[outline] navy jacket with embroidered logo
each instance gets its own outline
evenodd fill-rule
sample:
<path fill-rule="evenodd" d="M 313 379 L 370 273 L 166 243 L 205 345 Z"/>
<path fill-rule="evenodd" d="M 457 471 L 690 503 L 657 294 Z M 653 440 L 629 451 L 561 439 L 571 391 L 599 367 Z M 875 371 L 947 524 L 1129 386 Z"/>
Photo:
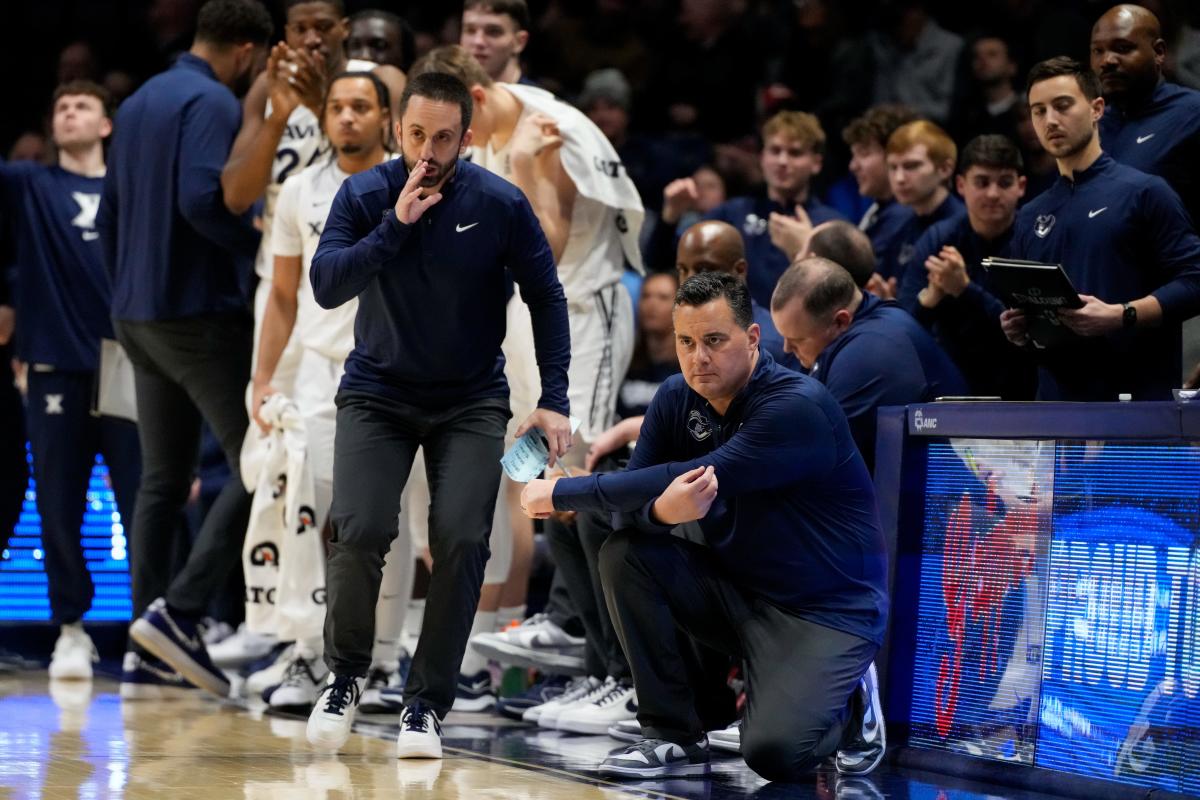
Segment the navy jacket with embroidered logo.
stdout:
<path fill-rule="evenodd" d="M 209 63 L 187 52 L 171 68 L 151 78 L 122 103 L 114 121 L 114 133 L 97 221 L 113 283 L 113 318 L 138 321 L 174 319 L 248 308 L 242 280 L 251 267 L 260 239 L 248 213 L 238 218 L 225 208 L 220 175 L 241 123 L 241 107 L 232 92 L 218 81 Z"/>
<path fill-rule="evenodd" d="M 910 208 L 894 200 L 885 200 L 874 203 L 864 215 L 859 224 L 860 229 L 870 238 L 877 265 L 876 271 L 880 272 L 885 264 L 892 265 L 896 263 L 905 228 L 916 215 Z"/>
<path fill-rule="evenodd" d="M 895 235 L 890 253 L 885 256 L 877 253 L 880 275 L 886 279 L 896 278 L 899 285 L 903 280 L 903 276 L 909 267 L 916 264 L 914 259 L 916 242 L 932 226 L 940 222 L 961 217 L 966 215 L 965 205 L 957 195 L 952 193 L 932 212 L 924 217 L 915 213 L 905 218 Z"/>
<path fill-rule="evenodd" d="M 1164 319 L 1161 327 L 1124 330 L 1097 337 L 1080 337 L 1076 342 L 1040 353 L 1038 399 L 1115 401 L 1121 393 L 1131 393 L 1134 400 L 1167 400 L 1181 381 L 1180 327 L 1183 320 L 1200 312 L 1200 241 L 1179 198 L 1161 178 L 1126 167 L 1104 153 L 1090 168 L 1075 174 L 1073 182 L 1064 177 L 1018 212 L 1012 252 L 1018 258 L 1061 264 L 1079 292 L 1095 296 L 1107 303 L 1125 303 L 1152 294 L 1162 306 Z"/>
<path fill-rule="evenodd" d="M 27 161 L 0 165 L 0 194 L 4 218 L 8 220 L 14 243 L 16 323 L 16 353 L 23 362 L 53 366 L 60 370 L 91 371 L 98 368 L 100 338 L 113 338 L 112 323 L 109 315 L 110 287 L 95 222 L 103 178 L 82 176 L 55 166 L 44 166 Z"/>
<path fill-rule="evenodd" d="M 877 514 L 874 487 L 838 403 L 818 381 L 778 366 L 762 349 L 749 382 L 721 416 L 678 375 L 668 379 L 657 392 L 646 415 L 632 459 L 624 472 L 558 480 L 554 490 L 554 506 L 561 510 L 598 510 L 624 514 L 627 521 L 648 532 L 665 533 L 671 528 L 654 523 L 650 507 L 675 477 L 698 466 L 713 466 L 718 480 L 718 498 L 699 526 L 731 578 L 741 588 L 819 624 L 881 644 L 888 610 L 886 547 Z"/>
<path fill-rule="evenodd" d="M 772 200 L 764 193 L 732 198 L 703 216 L 705 220 L 719 220 L 730 224 L 742 234 L 748 266 L 747 281 L 752 299 L 765 308 L 769 308 L 772 294 L 779 278 L 790 264 L 787 255 L 772 243 L 768 229 L 770 213 L 795 216 L 795 208 L 785 206 Z M 655 228 L 651 243 L 652 263 L 660 269 L 676 263 L 676 249 L 680 238 L 674 226 L 661 223 Z M 811 194 L 803 206 L 814 226 L 827 221 L 846 220 L 842 214 Z"/>
<path fill-rule="evenodd" d="M 551 250 L 531 207 L 519 188 L 475 165 L 460 159 L 454 176 L 441 188 L 442 198 L 411 225 L 402 224 L 392 210 L 409 173 L 401 158 L 347 178 L 336 195 L 310 269 L 315 300 L 327 309 L 360 298 L 355 321 L 355 346 L 347 360 L 341 388 L 386 396 L 418 407 L 437 408 L 484 397 L 508 396 L 501 345 L 505 332 L 505 267 L 510 271 L 530 309 L 542 388 L 539 407 L 568 414 L 567 383 L 570 349 L 566 303 Z"/>
<path fill-rule="evenodd" d="M 868 292 L 862 292 L 863 300 L 856 310 L 849 327 L 820 353 L 809 374 L 824 384 L 841 405 L 851 430 L 868 466 L 873 466 L 877 412 L 880 407 L 932 401 L 940 396 L 968 394 L 968 386 L 957 367 L 926 330 L 894 301 L 881 300 Z"/>
<path fill-rule="evenodd" d="M 986 240 L 973 230 L 967 215 L 941 222 L 929 228 L 916 244 L 911 269 L 906 271 L 896 300 L 936 337 L 937 341 L 960 369 L 972 394 L 1002 397 L 1007 400 L 1029 400 L 1034 396 L 1037 372 L 1027 352 L 1012 345 L 1003 334 L 999 320 L 1005 304 L 991 290 L 991 280 L 981 265 L 985 257 L 1012 257 L 1013 228 L 994 240 Z M 970 282 L 959 297 L 946 296 L 932 309 L 919 304 L 918 293 L 928 285 L 928 272 L 923 265 L 930 256 L 938 255 L 944 246 L 954 246 L 962 254 Z"/>
<path fill-rule="evenodd" d="M 1200 92 L 1161 80 L 1146 103 L 1135 108 L 1120 108 L 1109 104 L 1099 124 L 1102 148 L 1118 162 L 1147 173 L 1163 177 L 1180 196 L 1195 225 L 1200 223 Z"/>

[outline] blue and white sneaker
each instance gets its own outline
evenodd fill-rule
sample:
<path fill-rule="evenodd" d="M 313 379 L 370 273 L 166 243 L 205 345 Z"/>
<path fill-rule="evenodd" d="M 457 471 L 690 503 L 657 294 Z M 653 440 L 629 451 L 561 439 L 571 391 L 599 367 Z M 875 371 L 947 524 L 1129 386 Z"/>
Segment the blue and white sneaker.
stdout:
<path fill-rule="evenodd" d="M 421 703 L 417 702 L 401 711 L 400 728 L 397 738 L 396 751 L 397 759 L 418 758 L 438 759 L 442 758 L 441 737 L 442 733 L 440 723 L 435 712 Z"/>
<path fill-rule="evenodd" d="M 130 628 L 130 635 L 142 647 L 175 669 L 189 682 L 222 698 L 229 696 L 230 684 L 223 672 L 213 664 L 207 653 L 197 619 L 192 619 L 182 614 L 171 612 L 163 598 L 158 598 Z"/>
<path fill-rule="evenodd" d="M 710 772 L 710 754 L 706 736 L 691 745 L 681 745 L 660 739 L 645 739 L 621 749 L 611 752 L 599 767 L 599 774 L 604 777 L 627 779 L 642 779 L 666 776 L 704 776 Z"/>
<path fill-rule="evenodd" d="M 852 704 L 854 716 L 851 720 L 847 735 L 836 755 L 835 765 L 838 772 L 844 775 L 862 776 L 871 773 L 882 761 L 886 748 L 886 731 L 879 694 L 876 668 L 873 662 L 861 680 Z"/>
<path fill-rule="evenodd" d="M 391 670 L 376 667 L 369 671 L 359 708 L 362 714 L 382 714 L 395 713 L 403 707 L 402 700 L 405 676 L 399 669 Z"/>
<path fill-rule="evenodd" d="M 331 672 L 325 686 L 321 689 L 307 722 L 306 737 L 310 744 L 317 748 L 325 750 L 338 750 L 348 741 L 365 680 L 348 676 L 339 676 Z"/>
<path fill-rule="evenodd" d="M 457 682 L 455 699 L 452 710 L 459 712 L 484 712 L 492 710 L 496 703 L 496 696 L 492 687 L 491 673 L 486 670 L 482 670 L 471 676 L 460 674 Z"/>
<path fill-rule="evenodd" d="M 570 678 L 564 675 L 556 675 L 547 677 L 531 686 L 523 693 L 510 697 L 499 699 L 496 704 L 496 712 L 502 716 L 516 720 L 521 720 L 525 711 L 531 708 L 542 705 L 562 695 L 565 689 L 570 682 Z"/>
<path fill-rule="evenodd" d="M 122 700 L 150 700 L 159 701 L 182 695 L 184 691 L 195 689 L 178 672 L 160 660 L 152 656 L 143 657 L 132 651 L 125 653 L 122 666 L 119 693 Z"/>
<path fill-rule="evenodd" d="M 736 754 L 740 754 L 740 734 L 741 724 L 739 720 L 723 729 L 711 731 L 707 734 L 712 749 Z"/>

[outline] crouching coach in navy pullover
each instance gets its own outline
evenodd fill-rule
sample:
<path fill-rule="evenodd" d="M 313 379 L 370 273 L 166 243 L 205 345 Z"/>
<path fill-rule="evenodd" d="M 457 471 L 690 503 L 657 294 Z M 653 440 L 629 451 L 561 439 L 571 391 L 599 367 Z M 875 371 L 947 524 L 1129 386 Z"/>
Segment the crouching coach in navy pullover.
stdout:
<path fill-rule="evenodd" d="M 1040 352 L 1038 398 L 1045 400 L 1117 400 L 1120 393 L 1130 393 L 1135 401 L 1169 399 L 1171 387 L 1180 385 L 1180 329 L 1182 321 L 1200 312 L 1200 241 L 1179 198 L 1163 180 L 1119 164 L 1102 152 L 1096 124 L 1105 110 L 1096 75 L 1070 58 L 1055 58 L 1035 66 L 1029 76 L 1029 99 L 1034 127 L 1045 149 L 1056 157 L 1061 176 L 1051 188 L 1025 206 L 1017 217 L 1012 252 L 1018 258 L 1061 264 L 1085 303 L 1081 309 L 1059 311 L 1059 317 L 1079 340 Z M 1008 309 L 1000 319 L 1008 340 L 1020 345 L 1029 345 L 1023 312 Z"/>
<path fill-rule="evenodd" d="M 521 498 L 527 513 L 537 517 L 558 510 L 599 510 L 617 513 L 618 529 L 601 550 L 601 571 L 606 599 L 633 673 L 644 736 L 686 746 L 704 738 L 675 645 L 674 626 L 747 662 L 748 706 L 742 736 L 742 753 L 752 768 L 769 779 L 797 779 L 846 742 L 843 731 L 854 728 L 848 703 L 882 639 L 887 617 L 886 554 L 872 483 L 838 402 L 818 381 L 778 366 L 760 344 L 747 286 L 731 274 L 706 272 L 687 280 L 677 294 L 674 314 L 677 348 L 683 372 L 662 384 L 648 409 L 633 456 L 625 472 L 530 482 Z M 673 525 L 698 519 L 707 547 L 668 534 Z M 620 769 L 616 753 L 600 769 Z"/>

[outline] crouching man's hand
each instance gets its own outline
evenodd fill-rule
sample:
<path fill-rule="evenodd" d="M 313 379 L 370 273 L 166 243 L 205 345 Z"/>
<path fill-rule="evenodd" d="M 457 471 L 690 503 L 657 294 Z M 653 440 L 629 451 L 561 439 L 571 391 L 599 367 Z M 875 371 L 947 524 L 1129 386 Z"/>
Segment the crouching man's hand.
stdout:
<path fill-rule="evenodd" d="M 652 515 L 655 521 L 665 525 L 676 525 L 701 519 L 705 516 L 717 496 L 718 485 L 713 466 L 696 468 L 677 477 L 655 501 L 652 508 Z"/>
<path fill-rule="evenodd" d="M 522 490 L 520 501 L 522 511 L 531 518 L 538 519 L 548 519 L 554 511 L 553 500 L 553 489 L 558 477 L 550 479 L 535 479 L 528 482 Z"/>

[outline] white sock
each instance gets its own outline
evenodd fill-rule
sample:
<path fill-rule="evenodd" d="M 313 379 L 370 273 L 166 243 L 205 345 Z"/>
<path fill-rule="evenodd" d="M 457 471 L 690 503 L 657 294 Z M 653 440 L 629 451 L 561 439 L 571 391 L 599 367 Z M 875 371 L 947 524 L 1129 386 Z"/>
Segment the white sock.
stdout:
<path fill-rule="evenodd" d="M 75 623 L 65 624 L 60 625 L 60 633 L 63 635 L 80 635 L 85 633 L 81 620 Z"/>
<path fill-rule="evenodd" d="M 476 611 L 468 640 L 480 633 L 490 633 L 495 631 L 497 612 L 486 612 Z M 464 675 L 473 675 L 487 668 L 487 660 L 468 645 L 459 672 Z"/>
<path fill-rule="evenodd" d="M 524 621 L 527 610 L 525 603 L 520 605 L 509 607 L 501 607 L 498 609 L 496 622 L 496 631 L 504 631 L 511 623 L 515 622 L 519 624 Z"/>
<path fill-rule="evenodd" d="M 372 652 L 372 669 L 380 668 L 390 672 L 398 669 L 401 638 L 409 608 L 415 569 L 415 563 L 407 537 L 399 536 L 393 543 L 385 564 L 378 601 L 375 612 L 375 637 Z"/>
<path fill-rule="evenodd" d="M 405 619 L 406 624 L 405 629 L 405 634 L 410 637 L 415 638 L 419 638 L 423 625 L 423 620 L 426 603 L 425 597 L 418 599 L 413 599 L 409 601 L 408 610 Z"/>

